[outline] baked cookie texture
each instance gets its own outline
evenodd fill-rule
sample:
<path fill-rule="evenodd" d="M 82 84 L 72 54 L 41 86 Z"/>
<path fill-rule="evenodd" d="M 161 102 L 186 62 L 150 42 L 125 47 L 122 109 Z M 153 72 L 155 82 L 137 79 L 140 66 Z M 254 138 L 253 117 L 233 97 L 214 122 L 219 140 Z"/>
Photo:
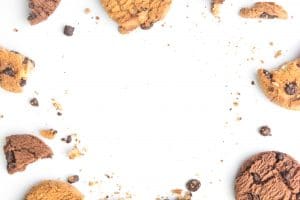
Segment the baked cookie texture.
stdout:
<path fill-rule="evenodd" d="M 247 8 L 242 8 L 240 11 L 240 16 L 246 18 L 257 18 L 272 19 L 277 18 L 282 19 L 286 19 L 288 18 L 288 14 L 286 10 L 282 7 L 278 5 L 273 2 L 256 2 L 253 7 Z"/>
<path fill-rule="evenodd" d="M 154 23 L 164 18 L 173 0 L 100 0 L 104 8 L 107 12 L 111 18 L 117 22 L 119 26 L 119 32 L 124 34 L 129 32 L 139 27 L 143 29 L 148 29 L 152 27 Z"/>
<path fill-rule="evenodd" d="M 26 85 L 27 79 L 29 72 L 33 69 L 35 65 L 34 61 L 27 57 L 15 51 L 11 51 L 4 48 L 0 48 L 0 87 L 1 87 L 6 90 L 11 92 L 18 93 L 22 92 L 23 87 Z"/>
<path fill-rule="evenodd" d="M 300 110 L 300 59 L 293 60 L 295 61 L 288 62 L 283 65 L 278 69 L 272 71 L 268 71 L 264 69 L 258 69 L 258 80 L 263 91 L 266 96 L 273 102 L 279 105 L 288 109 L 295 110 Z"/>
<path fill-rule="evenodd" d="M 220 8 L 222 4 L 223 4 L 225 0 L 212 0 L 212 2 L 211 11 L 214 16 L 218 16 L 220 12 Z"/>
<path fill-rule="evenodd" d="M 60 0 L 29 0 L 29 3 L 30 13 L 28 17 L 28 19 L 31 25 L 35 25 L 47 19 L 48 19 L 49 16 L 52 15 L 58 6 L 60 2 Z"/>
<path fill-rule="evenodd" d="M 7 169 L 9 174 L 12 174 L 16 172 L 20 172 L 25 170 L 27 166 L 28 165 L 40 159 L 47 158 L 51 158 L 53 154 L 52 150 L 42 141 L 38 138 L 32 135 L 27 134 L 23 134 L 21 135 L 13 135 L 6 137 L 6 144 L 4 147 L 4 152 L 6 157 L 7 163 Z"/>
<path fill-rule="evenodd" d="M 272 151 L 257 154 L 253 156 L 244 162 L 239 171 L 236 180 L 235 184 L 236 200 L 300 200 L 300 167 L 299 163 L 290 156 L 284 153 Z"/>
<path fill-rule="evenodd" d="M 82 200 L 84 199 L 82 194 L 73 186 L 65 182 L 53 180 L 47 180 L 41 182 L 35 186 L 31 188 L 31 189 L 28 193 L 25 198 L 25 200 Z"/>

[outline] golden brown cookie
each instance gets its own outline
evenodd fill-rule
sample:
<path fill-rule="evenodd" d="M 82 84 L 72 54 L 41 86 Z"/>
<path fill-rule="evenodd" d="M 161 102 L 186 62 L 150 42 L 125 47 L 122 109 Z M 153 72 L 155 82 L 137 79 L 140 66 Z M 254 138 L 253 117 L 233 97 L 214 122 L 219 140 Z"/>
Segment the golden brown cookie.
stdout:
<path fill-rule="evenodd" d="M 69 184 L 65 182 L 53 180 L 46 180 L 33 187 L 28 193 L 25 198 L 25 200 L 82 200 L 84 199 L 82 194 L 76 188 Z"/>
<path fill-rule="evenodd" d="M 272 101 L 281 106 L 289 109 L 296 110 L 300 110 L 300 59 L 296 59 L 296 60 L 286 63 L 276 70 L 270 71 L 263 69 L 258 69 L 258 78 L 261 87 L 266 96 Z"/>
<path fill-rule="evenodd" d="M 32 60 L 25 56 L 17 52 L 8 50 L 3 48 L 0 48 L 0 87 L 8 91 L 18 93 L 22 92 L 23 87 L 26 85 L 27 78 L 28 74 L 34 67 L 34 63 Z"/>
<path fill-rule="evenodd" d="M 34 25 L 46 20 L 50 15 L 52 15 L 58 6 L 60 2 L 60 0 L 29 0 L 29 3 L 30 13 L 28 17 L 28 19 L 31 25 Z"/>
<path fill-rule="evenodd" d="M 135 29 L 140 26 L 143 29 L 147 29 L 151 28 L 154 23 L 164 18 L 171 4 L 172 0 L 100 0 L 102 5 L 108 13 L 110 17 L 118 23 L 120 33 L 127 33 Z"/>
<path fill-rule="evenodd" d="M 222 4 L 223 4 L 225 0 L 212 0 L 212 2 L 211 11 L 214 16 L 218 16 L 220 12 L 220 8 Z"/>
<path fill-rule="evenodd" d="M 277 18 L 282 19 L 286 19 L 288 18 L 288 14 L 286 10 L 282 9 L 284 8 L 278 5 L 273 2 L 256 2 L 253 7 L 249 8 L 242 8 L 240 11 L 240 16 L 246 18 L 257 18 L 272 19 Z"/>

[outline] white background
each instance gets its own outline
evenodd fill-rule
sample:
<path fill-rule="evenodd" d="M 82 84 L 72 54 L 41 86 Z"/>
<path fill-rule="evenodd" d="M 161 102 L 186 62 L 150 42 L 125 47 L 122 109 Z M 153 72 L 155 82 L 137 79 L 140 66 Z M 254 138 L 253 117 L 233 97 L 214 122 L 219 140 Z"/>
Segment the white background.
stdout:
<path fill-rule="evenodd" d="M 278 0 L 288 11 L 290 16 L 288 20 L 249 20 L 240 18 L 237 13 L 241 7 L 251 5 L 255 1 L 227 1 L 222 8 L 221 20 L 211 16 L 209 0 L 175 0 L 166 19 L 156 25 L 149 31 L 138 30 L 126 35 L 119 34 L 115 23 L 107 17 L 98 0 L 63 0 L 54 14 L 47 21 L 35 26 L 30 26 L 26 20 L 27 14 L 27 0 L 0 0 L 0 45 L 18 51 L 34 59 L 36 63 L 36 68 L 30 77 L 24 93 L 16 95 L 0 90 L 0 113 L 5 116 L 0 121 L 0 143 L 2 149 L 5 142 L 5 136 L 14 133 L 33 133 L 37 135 L 41 128 L 53 128 L 59 131 L 58 137 L 52 141 L 46 141 L 53 149 L 55 154 L 53 159 L 40 161 L 29 166 L 25 172 L 7 175 L 4 154 L 0 153 L 0 192 L 2 200 L 21 200 L 32 185 L 44 179 L 64 179 L 71 174 L 80 174 L 80 182 L 75 184 L 85 195 L 87 200 L 96 200 L 106 194 L 108 189 L 115 190 L 115 186 L 108 186 L 112 181 L 122 185 L 122 191 L 128 191 L 134 195 L 133 199 L 142 200 L 153 200 L 158 195 L 167 195 L 172 188 L 183 188 L 187 180 L 194 177 L 200 179 L 202 183 L 201 189 L 194 195 L 193 200 L 213 199 L 234 200 L 233 186 L 235 175 L 242 161 L 254 153 L 265 150 L 279 150 L 290 154 L 299 160 L 299 113 L 281 108 L 269 102 L 262 94 L 257 85 L 251 85 L 251 81 L 255 79 L 256 70 L 260 67 L 271 69 L 300 55 L 300 4 L 298 0 Z M 83 145 L 89 149 L 87 155 L 77 160 L 71 161 L 66 157 L 68 151 L 72 146 L 60 142 L 60 138 L 72 133 L 79 133 Z M 64 107 L 63 117 L 58 117 L 51 104 L 51 98 L 56 98 Z M 257 131 L 258 127 L 266 124 L 272 128 L 273 137 L 261 137 Z M 65 23 L 76 27 L 73 38 L 64 36 L 62 32 Z M 31 97 L 37 97 L 40 103 L 38 108 L 31 107 L 28 102 Z M 88 181 L 95 179 L 102 182 L 93 188 L 87 186 Z M 106 180 L 104 173 L 115 173 L 113 180 Z M 276 50 L 282 50 L 283 54 L 280 58 L 273 58 Z M 239 107 L 232 106 L 236 97 L 239 97 Z M 88 15 L 83 12 L 88 7 L 93 11 Z M 99 22 L 90 18 L 100 16 Z M 242 117 L 242 121 L 237 121 L 236 117 Z M 20 32 L 13 32 L 16 27 Z"/>

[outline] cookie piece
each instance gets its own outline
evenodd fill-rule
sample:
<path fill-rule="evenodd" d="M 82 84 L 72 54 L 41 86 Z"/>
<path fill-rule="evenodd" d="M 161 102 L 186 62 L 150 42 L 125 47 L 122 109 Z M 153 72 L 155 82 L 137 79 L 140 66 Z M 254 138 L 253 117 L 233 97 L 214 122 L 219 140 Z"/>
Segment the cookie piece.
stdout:
<path fill-rule="evenodd" d="M 223 4 L 225 0 L 212 0 L 212 2 L 211 11 L 214 16 L 218 16 L 220 12 L 220 8 L 222 4 Z"/>
<path fill-rule="evenodd" d="M 69 184 L 65 182 L 53 180 L 45 180 L 47 181 L 43 181 L 35 186 L 31 188 L 31 189 L 28 193 L 25 198 L 25 200 L 83 200 L 83 196 L 76 188 Z"/>
<path fill-rule="evenodd" d="M 28 17 L 28 19 L 31 25 L 35 25 L 45 20 L 55 11 L 58 6 L 60 2 L 60 0 L 29 0 L 29 3 L 30 13 Z"/>
<path fill-rule="evenodd" d="M 110 17 L 118 23 L 120 33 L 127 33 L 135 29 L 140 26 L 143 29 L 147 29 L 151 28 L 154 23 L 164 18 L 171 4 L 172 0 L 100 0 L 102 5 L 108 13 Z"/>
<path fill-rule="evenodd" d="M 288 14 L 286 10 L 284 10 L 284 8 L 278 5 L 273 2 L 256 2 L 253 7 L 249 8 L 242 8 L 240 11 L 240 16 L 246 18 L 257 18 L 272 19 L 277 18 L 282 19 L 286 19 L 288 18 Z"/>
<path fill-rule="evenodd" d="M 0 48 L 0 87 L 1 87 L 6 90 L 11 92 L 18 93 L 22 92 L 22 88 L 26 85 L 27 78 L 29 73 L 34 67 L 35 65 L 33 61 L 27 57 L 15 51 L 10 51 L 6 49 L 2 48 Z"/>
<path fill-rule="evenodd" d="M 293 158 L 286 154 L 279 152 L 269 151 L 271 152 L 265 152 L 252 156 L 251 158 L 244 162 L 238 173 L 235 184 L 236 200 L 299 200 L 300 196 L 300 165 Z"/>
<path fill-rule="evenodd" d="M 42 141 L 38 138 L 32 135 L 27 134 L 24 134 L 20 135 L 13 135 L 6 137 L 6 144 L 4 147 L 4 152 L 6 157 L 7 163 L 7 170 L 9 174 L 12 174 L 16 172 L 20 172 L 25 170 L 27 166 L 28 165 L 38 160 L 39 159 L 47 158 L 51 158 L 53 154 L 51 149 Z"/>
<path fill-rule="evenodd" d="M 279 105 L 288 109 L 296 110 L 300 110 L 300 59 L 296 59 L 296 60 L 286 63 L 276 70 L 270 71 L 270 72 L 264 69 L 258 69 L 258 78 L 261 87 L 265 95 L 273 102 Z"/>

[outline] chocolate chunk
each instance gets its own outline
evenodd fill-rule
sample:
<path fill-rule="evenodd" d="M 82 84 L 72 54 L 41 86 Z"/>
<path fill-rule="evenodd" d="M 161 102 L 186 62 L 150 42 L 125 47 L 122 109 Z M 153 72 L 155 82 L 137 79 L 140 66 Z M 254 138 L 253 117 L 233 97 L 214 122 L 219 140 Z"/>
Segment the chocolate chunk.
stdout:
<path fill-rule="evenodd" d="M 154 23 L 147 24 L 145 23 L 140 25 L 141 29 L 146 30 L 148 30 L 152 28 L 154 24 Z"/>
<path fill-rule="evenodd" d="M 292 95 L 296 94 L 297 90 L 297 86 L 296 82 L 293 82 L 286 84 L 285 89 L 286 94 L 291 95 Z"/>
<path fill-rule="evenodd" d="M 20 86 L 23 87 L 26 85 L 27 81 L 25 79 L 21 78 L 20 82 Z"/>
<path fill-rule="evenodd" d="M 253 178 L 254 183 L 256 184 L 260 184 L 261 183 L 261 179 L 259 175 L 260 174 L 255 173 L 251 173 L 251 174 Z"/>
<path fill-rule="evenodd" d="M 64 34 L 67 36 L 72 36 L 74 32 L 75 28 L 71 26 L 67 25 L 65 25 L 64 30 Z"/>
<path fill-rule="evenodd" d="M 193 192 L 195 192 L 200 188 L 201 184 L 199 180 L 195 179 L 193 179 L 189 180 L 186 184 L 186 187 L 188 191 Z"/>
<path fill-rule="evenodd" d="M 22 63 L 23 64 L 27 64 L 29 59 L 27 58 L 29 57 L 25 57 Z"/>
<path fill-rule="evenodd" d="M 14 77 L 16 73 L 14 71 L 10 66 L 6 67 L 2 72 L 4 74 L 11 77 Z"/>
<path fill-rule="evenodd" d="M 71 143 L 72 141 L 72 137 L 73 136 L 69 135 L 65 138 L 62 138 L 61 140 L 67 143 Z"/>
<path fill-rule="evenodd" d="M 291 176 L 289 172 L 290 171 L 285 170 L 285 171 L 280 172 L 280 174 L 285 181 L 288 182 L 289 182 L 290 178 L 291 180 Z"/>
<path fill-rule="evenodd" d="M 69 176 L 67 179 L 68 183 L 72 184 L 78 182 L 79 180 L 79 176 L 77 175 L 71 175 L 73 176 Z"/>
<path fill-rule="evenodd" d="M 300 191 L 296 196 L 296 200 L 300 200 Z"/>
<path fill-rule="evenodd" d="M 273 77 L 273 76 L 269 71 L 265 70 L 263 70 L 264 75 L 269 79 L 271 80 Z"/>
<path fill-rule="evenodd" d="M 250 200 L 260 200 L 259 196 L 251 193 L 248 193 L 247 195 L 247 199 Z"/>
<path fill-rule="evenodd" d="M 269 19 L 273 19 L 278 17 L 279 16 L 273 15 L 271 15 L 265 12 L 263 12 L 260 16 L 260 18 Z"/>
<path fill-rule="evenodd" d="M 30 101 L 30 105 L 35 106 L 33 107 L 38 107 L 39 106 L 39 102 L 38 102 L 37 98 L 32 98 Z"/>
<path fill-rule="evenodd" d="M 260 126 L 259 133 L 263 136 L 271 136 L 271 129 L 267 126 L 262 126 L 261 128 Z"/>
<path fill-rule="evenodd" d="M 284 160 L 284 156 L 285 156 L 283 153 L 279 152 L 277 152 L 276 155 L 277 162 Z"/>

